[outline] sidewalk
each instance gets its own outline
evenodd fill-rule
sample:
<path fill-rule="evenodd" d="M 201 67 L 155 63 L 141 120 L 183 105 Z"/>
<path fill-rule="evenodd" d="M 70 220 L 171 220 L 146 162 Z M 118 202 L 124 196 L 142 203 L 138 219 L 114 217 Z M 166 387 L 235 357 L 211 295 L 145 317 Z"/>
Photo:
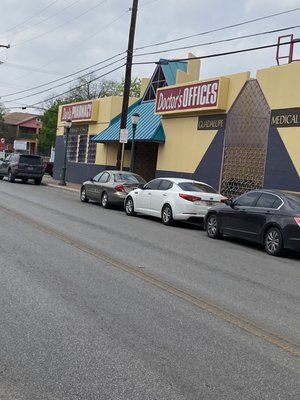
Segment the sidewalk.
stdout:
<path fill-rule="evenodd" d="M 58 180 L 54 180 L 50 175 L 46 174 L 43 177 L 42 184 L 49 186 L 60 188 L 60 189 L 72 191 L 79 192 L 80 190 L 81 185 L 76 183 L 66 182 L 66 186 L 63 186 L 59 185 L 59 181 Z"/>

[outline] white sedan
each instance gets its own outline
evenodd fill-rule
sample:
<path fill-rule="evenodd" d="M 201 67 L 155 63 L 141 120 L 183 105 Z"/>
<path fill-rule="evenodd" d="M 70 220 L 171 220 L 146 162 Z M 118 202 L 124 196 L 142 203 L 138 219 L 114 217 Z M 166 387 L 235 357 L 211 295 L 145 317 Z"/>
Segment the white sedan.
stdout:
<path fill-rule="evenodd" d="M 135 189 L 129 192 L 125 199 L 125 210 L 126 214 L 131 216 L 138 213 L 161 218 L 164 225 L 171 225 L 175 220 L 190 221 L 202 221 L 207 212 L 211 207 L 227 200 L 227 198 L 220 194 L 212 187 L 205 183 L 193 180 L 180 178 L 165 178 L 157 178 L 149 182 L 143 186 Z"/>

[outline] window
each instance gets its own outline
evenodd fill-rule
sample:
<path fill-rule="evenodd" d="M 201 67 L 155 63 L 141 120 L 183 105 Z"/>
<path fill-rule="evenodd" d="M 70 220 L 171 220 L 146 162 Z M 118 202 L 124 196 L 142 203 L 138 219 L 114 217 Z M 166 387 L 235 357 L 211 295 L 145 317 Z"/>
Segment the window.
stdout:
<path fill-rule="evenodd" d="M 254 206 L 258 198 L 261 194 L 260 192 L 248 192 L 250 193 L 246 193 L 237 198 L 234 202 L 234 206 L 250 206 L 248 207 Z"/>
<path fill-rule="evenodd" d="M 157 190 L 159 186 L 161 181 L 160 179 L 156 179 L 156 180 L 151 181 L 146 185 L 144 189 L 147 190 Z"/>
<path fill-rule="evenodd" d="M 167 85 L 165 77 L 163 72 L 161 66 L 158 66 L 154 76 L 149 85 L 147 89 L 143 98 L 143 101 L 146 101 L 155 100 L 156 96 L 156 92 L 158 88 L 163 87 Z"/>
<path fill-rule="evenodd" d="M 167 190 L 171 188 L 172 188 L 173 184 L 171 181 L 163 179 L 163 181 L 162 179 L 158 189 L 161 190 Z"/>
<path fill-rule="evenodd" d="M 182 190 L 187 191 L 201 192 L 212 193 L 217 193 L 215 189 L 208 185 L 198 183 L 194 182 L 182 182 L 178 183 L 178 185 Z"/>
<path fill-rule="evenodd" d="M 88 146 L 87 163 L 95 163 L 96 153 L 96 148 L 97 142 L 94 142 L 92 139 L 96 136 L 94 135 L 90 135 L 89 138 Z"/>
<path fill-rule="evenodd" d="M 256 204 L 256 207 L 271 208 L 277 208 L 279 207 L 281 203 L 280 199 L 276 196 L 270 193 L 263 193 L 259 198 Z M 277 201 L 278 199 L 279 201 L 279 202 Z"/>
<path fill-rule="evenodd" d="M 76 161 L 77 155 L 77 150 L 78 136 L 76 135 L 73 135 L 69 136 L 69 137 L 67 153 L 67 157 L 69 161 Z"/>
<path fill-rule="evenodd" d="M 85 162 L 86 158 L 87 140 L 87 135 L 85 134 L 81 134 L 80 136 L 79 134 L 79 139 L 78 156 L 78 162 Z"/>
<path fill-rule="evenodd" d="M 110 174 L 108 172 L 104 172 L 99 178 L 98 182 L 104 183 L 109 181 L 110 177 Z"/>

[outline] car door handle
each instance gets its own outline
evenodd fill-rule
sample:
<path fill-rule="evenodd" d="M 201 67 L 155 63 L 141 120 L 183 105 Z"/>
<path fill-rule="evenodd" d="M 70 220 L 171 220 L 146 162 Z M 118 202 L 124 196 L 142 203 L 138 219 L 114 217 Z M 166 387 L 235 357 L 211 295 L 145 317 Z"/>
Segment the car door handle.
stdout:
<path fill-rule="evenodd" d="M 167 196 L 166 192 L 165 194 L 164 192 L 163 196 Z"/>

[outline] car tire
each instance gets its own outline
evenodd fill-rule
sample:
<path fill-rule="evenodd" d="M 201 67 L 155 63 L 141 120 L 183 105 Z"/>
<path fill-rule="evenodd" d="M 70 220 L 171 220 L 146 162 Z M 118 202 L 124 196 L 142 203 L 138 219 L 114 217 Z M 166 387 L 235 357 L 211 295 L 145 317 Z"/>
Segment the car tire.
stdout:
<path fill-rule="evenodd" d="M 134 210 L 134 203 L 132 197 L 128 197 L 126 200 L 125 205 L 125 211 L 128 216 L 134 216 L 136 214 Z"/>
<path fill-rule="evenodd" d="M 220 232 L 220 228 L 218 218 L 216 214 L 214 212 L 207 217 L 206 224 L 206 230 L 208 237 L 215 239 L 219 238 L 222 236 Z"/>
<path fill-rule="evenodd" d="M 41 178 L 38 178 L 34 179 L 35 186 L 36 185 L 40 185 L 42 180 Z"/>
<path fill-rule="evenodd" d="M 109 203 L 108 196 L 106 192 L 103 192 L 101 199 L 101 204 L 103 208 L 109 208 L 110 204 Z"/>
<path fill-rule="evenodd" d="M 28 178 L 22 178 L 22 183 L 27 183 L 28 182 Z"/>
<path fill-rule="evenodd" d="M 269 228 L 265 235 L 264 242 L 265 251 L 270 255 L 275 256 L 276 256 L 280 255 L 283 251 L 283 239 L 282 234 L 279 228 L 275 227 L 270 227 L 272 228 Z"/>
<path fill-rule="evenodd" d="M 86 195 L 86 189 L 84 186 L 81 188 L 80 197 L 81 202 L 83 202 L 87 203 L 89 200 Z"/>
<path fill-rule="evenodd" d="M 162 210 L 161 219 L 162 217 L 162 223 L 169 226 L 174 224 L 174 222 L 172 210 L 171 206 L 169 204 L 165 204 Z"/>
<path fill-rule="evenodd" d="M 3 180 L 3 176 L 0 176 L 0 180 Z"/>
<path fill-rule="evenodd" d="M 14 176 L 11 171 L 10 169 L 8 172 L 8 181 L 10 182 L 14 182 L 15 180 Z"/>

